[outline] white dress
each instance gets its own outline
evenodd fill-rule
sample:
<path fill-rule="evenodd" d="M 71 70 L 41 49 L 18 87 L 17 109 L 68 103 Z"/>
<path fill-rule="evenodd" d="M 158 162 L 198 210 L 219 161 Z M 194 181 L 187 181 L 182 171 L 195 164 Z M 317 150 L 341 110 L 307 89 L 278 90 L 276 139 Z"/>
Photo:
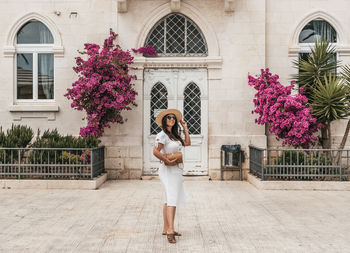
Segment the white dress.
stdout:
<path fill-rule="evenodd" d="M 164 187 L 166 199 L 166 204 L 169 206 L 183 206 L 190 198 L 185 189 L 183 183 L 183 175 L 182 177 L 183 169 L 183 164 L 181 163 L 177 165 L 173 166 L 167 166 L 162 161 L 159 170 L 159 176 L 162 183 Z M 160 152 L 166 154 L 178 152 L 182 152 L 183 147 L 180 141 L 175 141 L 170 139 L 166 133 L 162 131 L 156 135 L 155 146 L 157 147 L 159 142 L 164 145 Z"/>

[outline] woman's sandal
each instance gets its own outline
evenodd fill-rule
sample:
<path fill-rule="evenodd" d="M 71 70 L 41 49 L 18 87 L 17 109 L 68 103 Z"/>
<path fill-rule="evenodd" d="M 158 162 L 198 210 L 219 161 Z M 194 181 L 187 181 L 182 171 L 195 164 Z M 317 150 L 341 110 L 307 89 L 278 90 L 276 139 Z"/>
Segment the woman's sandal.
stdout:
<path fill-rule="evenodd" d="M 174 236 L 182 236 L 182 234 L 178 232 L 174 231 Z M 168 234 L 163 232 L 162 235 L 166 235 Z"/>
<path fill-rule="evenodd" d="M 168 242 L 171 243 L 176 243 L 176 241 L 174 233 L 170 233 L 172 234 L 166 234 L 167 236 Z"/>

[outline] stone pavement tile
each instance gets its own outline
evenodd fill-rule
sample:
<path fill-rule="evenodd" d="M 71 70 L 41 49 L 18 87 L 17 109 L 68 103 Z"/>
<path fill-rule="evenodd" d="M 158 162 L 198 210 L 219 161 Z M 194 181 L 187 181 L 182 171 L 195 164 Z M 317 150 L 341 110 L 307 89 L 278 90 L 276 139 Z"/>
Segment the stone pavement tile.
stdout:
<path fill-rule="evenodd" d="M 108 181 L 98 190 L 93 191 L 79 190 L 4 190 L 0 190 L 0 252 L 143 252 L 288 252 L 350 252 L 350 220 L 348 215 L 350 208 L 350 197 L 347 191 L 300 191 L 258 190 L 247 182 L 231 181 L 185 181 L 185 185 L 192 198 L 184 208 L 178 208 L 176 212 L 175 229 L 184 235 L 177 238 L 178 243 L 172 245 L 167 242 L 166 236 L 161 235 L 163 226 L 162 210 L 164 198 L 160 181 L 131 181 Z"/>

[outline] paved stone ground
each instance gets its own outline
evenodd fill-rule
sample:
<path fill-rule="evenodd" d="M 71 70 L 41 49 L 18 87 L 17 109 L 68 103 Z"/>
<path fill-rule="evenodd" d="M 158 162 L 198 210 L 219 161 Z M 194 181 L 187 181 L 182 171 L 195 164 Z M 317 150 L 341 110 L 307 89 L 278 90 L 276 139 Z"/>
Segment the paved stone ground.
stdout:
<path fill-rule="evenodd" d="M 350 193 L 345 191 L 260 191 L 247 182 L 231 181 L 186 181 L 185 186 L 193 199 L 185 207 L 177 210 L 176 224 L 175 228 L 183 233 L 183 237 L 178 237 L 178 243 L 174 245 L 168 243 L 165 236 L 161 236 L 162 228 L 162 206 L 163 196 L 160 181 L 108 181 L 98 190 L 0 190 L 0 252 L 153 252 L 303 252 L 350 252 Z"/>

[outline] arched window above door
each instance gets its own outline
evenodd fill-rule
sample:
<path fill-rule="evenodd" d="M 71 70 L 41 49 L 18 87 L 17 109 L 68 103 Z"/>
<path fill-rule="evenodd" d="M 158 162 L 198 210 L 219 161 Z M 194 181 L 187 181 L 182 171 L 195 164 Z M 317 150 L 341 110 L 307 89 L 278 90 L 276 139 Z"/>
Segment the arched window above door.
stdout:
<path fill-rule="evenodd" d="M 177 13 L 173 13 L 166 16 L 156 23 L 149 33 L 145 42 L 145 46 L 150 45 L 154 47 L 158 54 L 158 56 L 208 56 L 208 48 L 204 36 L 197 25 L 193 21 L 187 17 L 181 14 Z"/>
<path fill-rule="evenodd" d="M 318 40 L 322 39 L 327 40 L 331 43 L 336 43 L 337 41 L 337 34 L 335 30 L 327 21 L 323 20 L 313 20 L 306 24 L 302 30 L 299 35 L 299 43 L 314 43 Z"/>

